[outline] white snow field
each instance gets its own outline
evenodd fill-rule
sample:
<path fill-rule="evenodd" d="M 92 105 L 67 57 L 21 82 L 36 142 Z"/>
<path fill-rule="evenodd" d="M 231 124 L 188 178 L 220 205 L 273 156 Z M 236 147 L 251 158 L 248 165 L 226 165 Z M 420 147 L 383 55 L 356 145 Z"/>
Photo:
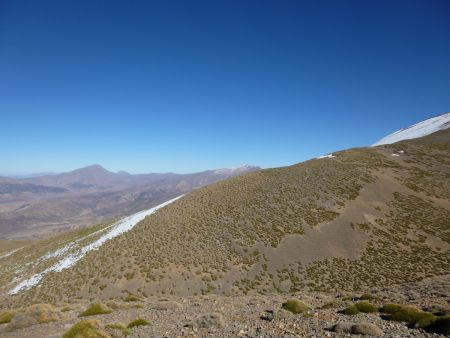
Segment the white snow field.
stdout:
<path fill-rule="evenodd" d="M 47 257 L 64 256 L 56 263 L 50 267 L 22 281 L 9 291 L 9 294 L 16 294 L 21 291 L 29 289 L 40 282 L 45 275 L 50 272 L 59 272 L 74 265 L 88 252 L 100 248 L 105 242 L 130 230 L 138 223 L 151 214 L 184 196 L 182 195 L 165 202 L 150 209 L 142 211 L 127 217 L 115 223 L 106 229 L 110 229 L 102 236 L 93 242 L 65 256 L 63 255 L 70 249 L 74 247 L 75 243 L 70 243 L 64 247 L 45 256 Z"/>
<path fill-rule="evenodd" d="M 445 114 L 422 121 L 407 128 L 399 130 L 381 139 L 377 142 L 371 146 L 377 146 L 386 144 L 390 144 L 404 140 L 417 138 L 429 135 L 440 130 L 450 128 L 450 113 L 445 113 Z"/>

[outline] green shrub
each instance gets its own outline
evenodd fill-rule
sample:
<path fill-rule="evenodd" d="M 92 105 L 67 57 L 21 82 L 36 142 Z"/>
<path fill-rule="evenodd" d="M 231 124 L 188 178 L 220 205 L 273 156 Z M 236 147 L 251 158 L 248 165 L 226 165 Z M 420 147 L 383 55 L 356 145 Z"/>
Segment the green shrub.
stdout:
<path fill-rule="evenodd" d="M 15 316 L 16 312 L 12 311 L 7 311 L 0 314 L 0 324 L 3 324 L 10 323 L 13 317 Z"/>
<path fill-rule="evenodd" d="M 370 313 L 377 312 L 378 308 L 374 305 L 368 302 L 359 302 L 349 306 L 345 309 L 344 309 L 343 313 L 347 315 L 355 315 L 361 312 L 366 313 Z"/>
<path fill-rule="evenodd" d="M 414 324 L 416 323 L 424 317 L 426 313 L 412 306 L 402 306 L 399 310 L 390 315 L 390 319 L 394 321 L 403 322 L 405 322 L 409 324 Z"/>
<path fill-rule="evenodd" d="M 392 314 L 400 310 L 402 306 L 402 305 L 390 303 L 383 306 L 379 309 L 379 312 L 388 314 Z"/>
<path fill-rule="evenodd" d="M 376 312 L 378 311 L 378 307 L 368 302 L 358 302 L 353 305 L 361 312 L 366 313 L 371 313 Z"/>
<path fill-rule="evenodd" d="M 129 329 L 122 324 L 120 323 L 111 323 L 113 324 L 108 324 L 104 327 L 115 330 L 118 330 L 125 336 L 129 335 L 131 333 L 130 329 Z"/>
<path fill-rule="evenodd" d="M 139 326 L 145 326 L 150 324 L 150 322 L 144 319 L 140 318 L 135 320 L 134 320 L 127 325 L 127 328 L 131 329 L 132 328 Z"/>
<path fill-rule="evenodd" d="M 426 328 L 434 323 L 437 317 L 431 313 L 423 311 L 413 306 L 406 305 L 392 304 L 388 304 L 379 309 L 380 312 L 390 314 L 389 319 L 394 321 L 403 322 L 421 328 Z"/>
<path fill-rule="evenodd" d="M 447 316 L 437 317 L 435 321 L 427 327 L 425 328 L 429 331 L 445 335 L 450 335 L 450 315 L 445 315 Z"/>
<path fill-rule="evenodd" d="M 299 300 L 292 299 L 282 304 L 282 308 L 295 314 L 301 313 L 305 312 L 309 310 L 309 307 Z"/>
<path fill-rule="evenodd" d="M 99 322 L 95 320 L 83 320 L 73 325 L 69 330 L 65 332 L 62 338 L 109 338 L 109 335 L 103 331 Z"/>
<path fill-rule="evenodd" d="M 434 323 L 437 319 L 439 317 L 437 317 L 433 314 L 432 313 L 424 312 L 421 318 L 415 323 L 415 327 L 424 329 L 428 327 Z"/>
<path fill-rule="evenodd" d="M 349 315 L 355 315 L 359 313 L 360 312 L 356 306 L 354 305 L 350 305 L 352 306 L 349 306 L 345 309 L 343 311 L 344 314 Z"/>
<path fill-rule="evenodd" d="M 95 303 L 90 306 L 82 313 L 79 315 L 80 317 L 96 315 L 104 314 L 108 314 L 112 312 L 112 310 L 108 308 L 108 307 L 101 303 Z"/>

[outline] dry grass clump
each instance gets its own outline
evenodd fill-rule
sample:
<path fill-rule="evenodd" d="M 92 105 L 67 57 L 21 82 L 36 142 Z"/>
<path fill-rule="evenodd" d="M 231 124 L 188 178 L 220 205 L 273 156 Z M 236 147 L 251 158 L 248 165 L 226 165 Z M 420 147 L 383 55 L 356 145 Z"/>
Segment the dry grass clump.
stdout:
<path fill-rule="evenodd" d="M 143 300 L 139 297 L 135 295 L 131 294 L 127 295 L 124 299 L 125 302 L 136 302 L 141 301 Z"/>
<path fill-rule="evenodd" d="M 105 328 L 113 330 L 116 330 L 120 331 L 123 336 L 127 336 L 127 335 L 131 334 L 131 330 L 122 324 L 120 323 L 113 323 L 105 325 Z"/>
<path fill-rule="evenodd" d="M 10 323 L 14 316 L 15 316 L 16 312 L 14 311 L 6 311 L 1 313 L 0 314 L 0 324 L 3 324 Z"/>
<path fill-rule="evenodd" d="M 307 312 L 310 308 L 302 302 L 298 300 L 294 299 L 292 299 L 282 304 L 282 308 L 295 314 Z"/>
<path fill-rule="evenodd" d="M 141 326 L 145 326 L 150 325 L 150 322 L 144 319 L 140 318 L 139 318 L 130 322 L 127 326 L 128 329 L 131 329 L 135 327 Z"/>
<path fill-rule="evenodd" d="M 430 332 L 446 335 L 450 335 L 450 315 L 437 316 L 432 313 L 423 311 L 413 306 L 396 304 L 387 304 L 380 308 L 380 312 L 388 315 L 387 319 L 395 321 L 404 322 L 411 326 L 424 329 Z"/>
<path fill-rule="evenodd" d="M 108 314 L 112 312 L 112 310 L 108 307 L 105 305 L 101 303 L 95 303 L 91 305 L 86 309 L 86 310 L 79 315 L 80 317 L 91 316 L 95 315 Z"/>
<path fill-rule="evenodd" d="M 111 338 L 103 329 L 100 323 L 96 320 L 83 320 L 73 325 L 69 330 L 65 332 L 62 338 Z"/>
<path fill-rule="evenodd" d="M 388 304 L 382 307 L 378 310 L 382 313 L 389 314 L 388 319 L 393 321 L 404 322 L 411 325 L 416 325 L 419 327 L 424 328 L 428 326 L 436 320 L 436 316 L 431 313 L 423 311 L 413 306 L 407 305 L 392 304 Z"/>
<path fill-rule="evenodd" d="M 22 311 L 16 313 L 14 317 L 11 320 L 7 327 L 7 330 L 10 331 L 23 328 L 28 327 L 33 325 L 46 323 L 60 320 L 63 317 L 61 312 L 55 309 L 52 305 L 46 304 L 37 304 L 32 306 L 31 306 Z"/>
<path fill-rule="evenodd" d="M 347 315 L 355 315 L 362 312 L 363 313 L 373 313 L 378 311 L 378 307 L 375 305 L 368 302 L 362 301 L 364 302 L 358 302 L 354 304 L 349 306 L 345 309 L 344 309 L 343 313 Z"/>

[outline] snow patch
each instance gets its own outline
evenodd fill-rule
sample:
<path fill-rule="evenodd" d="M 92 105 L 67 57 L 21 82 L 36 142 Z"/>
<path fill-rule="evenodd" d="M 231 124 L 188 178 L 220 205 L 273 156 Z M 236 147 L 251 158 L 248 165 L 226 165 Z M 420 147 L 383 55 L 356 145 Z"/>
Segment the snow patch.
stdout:
<path fill-rule="evenodd" d="M 19 247 L 21 248 L 18 248 L 8 252 L 7 253 L 0 256 L 0 259 L 2 259 L 12 255 L 14 253 L 23 248 L 24 247 Z"/>
<path fill-rule="evenodd" d="M 318 159 L 330 158 L 334 158 L 336 157 L 332 154 L 326 154 L 328 155 L 323 155 L 316 158 Z"/>
<path fill-rule="evenodd" d="M 36 274 L 16 285 L 13 289 L 9 291 L 9 294 L 16 294 L 21 291 L 27 290 L 36 285 L 41 281 L 44 276 L 50 272 L 59 272 L 72 266 L 90 251 L 99 249 L 105 242 L 130 230 L 138 223 L 151 214 L 184 196 L 182 195 L 147 210 L 142 211 L 127 217 L 110 226 L 111 230 L 95 241 L 79 249 L 75 252 L 61 259 L 57 263 L 41 272 Z M 67 246 L 52 253 L 50 257 L 54 257 L 58 255 L 62 255 L 70 249 L 74 247 L 74 243 L 72 243 Z"/>
<path fill-rule="evenodd" d="M 371 146 L 376 146 L 395 143 L 404 140 L 417 138 L 429 135 L 440 130 L 444 130 L 450 127 L 450 113 L 445 113 L 445 114 L 422 121 L 409 127 L 395 132 L 383 138 Z"/>
<path fill-rule="evenodd" d="M 46 260 L 55 257 L 62 256 L 67 252 L 76 246 L 76 244 L 83 240 L 87 238 L 95 235 L 99 233 L 103 232 L 116 225 L 118 223 L 115 223 L 111 225 L 96 231 L 78 239 L 73 241 L 67 245 L 43 256 L 40 260 Z"/>
<path fill-rule="evenodd" d="M 257 167 L 247 164 L 242 165 L 237 167 L 228 168 L 218 169 L 213 172 L 216 174 L 229 174 L 239 172 L 244 172 L 249 170 L 256 169 Z"/>

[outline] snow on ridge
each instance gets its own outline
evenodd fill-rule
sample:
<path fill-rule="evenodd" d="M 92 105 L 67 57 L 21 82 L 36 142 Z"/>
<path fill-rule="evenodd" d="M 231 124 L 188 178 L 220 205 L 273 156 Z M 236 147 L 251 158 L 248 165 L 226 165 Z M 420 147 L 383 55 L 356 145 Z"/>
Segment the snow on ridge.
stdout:
<path fill-rule="evenodd" d="M 39 273 L 36 274 L 18 284 L 8 292 L 13 295 L 21 291 L 27 290 L 36 285 L 41 281 L 44 276 L 50 272 L 59 272 L 76 264 L 84 255 L 90 251 L 99 249 L 105 242 L 130 230 L 138 223 L 151 214 L 184 196 L 183 194 L 179 196 L 147 210 L 142 211 L 127 217 L 110 226 L 111 230 L 95 241 L 81 248 L 60 260 L 52 266 Z M 73 244 L 69 244 L 66 249 L 58 250 L 53 253 L 60 255 L 64 253 L 73 247 Z M 50 256 L 55 258 L 55 255 Z"/>
<path fill-rule="evenodd" d="M 20 247 L 18 248 L 8 252 L 7 253 L 0 256 L 0 259 L 2 259 L 12 255 L 14 253 L 23 248 L 24 247 Z"/>
<path fill-rule="evenodd" d="M 243 165 L 235 167 L 218 169 L 213 172 L 216 174 L 225 174 L 237 172 L 240 172 L 252 169 L 257 167 L 247 164 L 243 164 Z"/>
<path fill-rule="evenodd" d="M 331 153 L 329 154 L 320 156 L 315 159 L 333 158 L 336 157 Z"/>
<path fill-rule="evenodd" d="M 99 233 L 103 232 L 116 225 L 118 223 L 112 223 L 114 224 L 105 227 L 73 241 L 66 245 L 54 251 L 47 254 L 40 259 L 41 260 L 46 260 L 55 257 L 61 256 L 63 255 L 71 249 L 75 247 L 76 244 L 85 239 L 89 237 L 91 237 Z"/>
<path fill-rule="evenodd" d="M 371 146 L 375 146 L 395 143 L 404 140 L 417 138 L 429 135 L 440 130 L 444 130 L 450 127 L 450 113 L 445 113 L 445 114 L 422 121 L 411 126 L 407 128 L 401 129 L 381 139 L 377 142 Z"/>

